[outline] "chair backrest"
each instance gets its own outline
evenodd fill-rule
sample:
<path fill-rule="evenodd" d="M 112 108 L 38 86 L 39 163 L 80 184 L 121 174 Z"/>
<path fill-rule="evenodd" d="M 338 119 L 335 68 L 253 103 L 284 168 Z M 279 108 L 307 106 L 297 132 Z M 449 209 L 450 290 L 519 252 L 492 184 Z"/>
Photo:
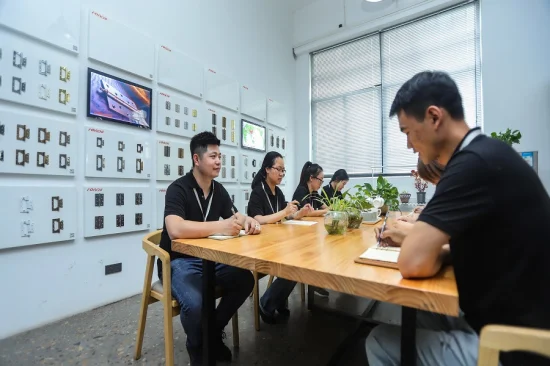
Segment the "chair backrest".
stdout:
<path fill-rule="evenodd" d="M 502 351 L 506 352 L 511 351 L 527 351 L 539 354 L 550 358 L 550 330 L 535 329 L 522 327 L 495 325 L 487 325 L 481 330 L 478 362 L 478 366 L 497 366 L 499 363 L 499 352 Z"/>
<path fill-rule="evenodd" d="M 144 242 L 147 242 L 146 241 L 157 246 L 160 244 L 162 230 L 157 230 L 155 231 L 150 233 L 146 235 L 143 239 Z"/>

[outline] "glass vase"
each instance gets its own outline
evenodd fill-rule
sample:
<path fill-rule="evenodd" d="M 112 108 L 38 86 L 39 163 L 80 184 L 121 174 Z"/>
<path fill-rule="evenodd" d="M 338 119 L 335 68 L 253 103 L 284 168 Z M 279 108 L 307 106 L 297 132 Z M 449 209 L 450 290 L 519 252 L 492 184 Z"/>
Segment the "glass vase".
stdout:
<path fill-rule="evenodd" d="M 355 229 L 359 228 L 363 220 L 361 213 L 361 211 L 355 208 L 350 208 L 347 210 L 348 218 L 348 229 Z"/>
<path fill-rule="evenodd" d="M 348 226 L 348 216 L 347 212 L 341 211 L 330 211 L 325 215 L 324 222 L 325 228 L 329 235 L 339 235 L 344 234 Z"/>

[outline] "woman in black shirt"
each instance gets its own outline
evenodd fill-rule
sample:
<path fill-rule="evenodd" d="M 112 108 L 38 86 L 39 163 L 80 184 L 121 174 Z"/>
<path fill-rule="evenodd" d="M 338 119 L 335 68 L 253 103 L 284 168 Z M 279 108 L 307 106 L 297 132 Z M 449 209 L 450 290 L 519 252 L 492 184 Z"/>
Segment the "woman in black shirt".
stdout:
<path fill-rule="evenodd" d="M 298 210 L 298 201 L 286 202 L 284 195 L 280 188 L 278 187 L 286 173 L 283 156 L 274 150 L 266 154 L 261 167 L 254 179 L 251 186 L 252 190 L 248 205 L 247 213 L 250 217 L 254 218 L 261 224 L 269 224 L 279 222 L 284 218 L 291 219 L 299 219 L 307 215 L 310 210 L 310 206 L 305 206 Z"/>
<path fill-rule="evenodd" d="M 349 177 L 345 169 L 338 169 L 333 175 L 328 185 L 324 186 L 323 190 L 326 194 L 321 194 L 324 199 L 326 195 L 330 199 L 334 197 L 342 198 L 342 190 L 349 181 Z"/>
<path fill-rule="evenodd" d="M 286 202 L 283 192 L 277 187 L 281 182 L 286 172 L 282 155 L 273 151 L 266 154 L 261 167 L 254 179 L 251 186 L 252 190 L 248 205 L 248 216 L 254 218 L 261 224 L 268 224 L 280 222 L 283 218 L 292 219 L 299 219 L 307 215 L 311 210 L 311 206 L 307 205 L 298 210 L 297 201 Z M 277 278 L 266 291 L 260 300 L 259 312 L 262 319 L 265 323 L 272 324 L 277 323 L 279 318 L 275 312 L 277 311 L 279 315 L 288 316 L 290 313 L 286 306 L 286 301 L 296 284 L 296 282 L 281 278 Z"/>
<path fill-rule="evenodd" d="M 307 216 L 324 216 L 328 211 L 328 207 L 321 201 L 322 197 L 317 193 L 323 183 L 324 175 L 322 167 L 317 164 L 314 164 L 308 161 L 303 167 L 300 178 L 299 184 L 294 193 L 293 200 L 296 200 L 301 208 L 309 204 L 314 209 L 309 212 Z"/>

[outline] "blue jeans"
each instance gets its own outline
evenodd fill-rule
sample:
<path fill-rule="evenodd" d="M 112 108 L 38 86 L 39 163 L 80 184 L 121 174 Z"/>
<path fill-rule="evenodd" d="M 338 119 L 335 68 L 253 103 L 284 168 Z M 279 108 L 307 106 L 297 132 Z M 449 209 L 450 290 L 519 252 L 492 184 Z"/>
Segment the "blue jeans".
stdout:
<path fill-rule="evenodd" d="M 266 291 L 260 300 L 260 304 L 263 312 L 269 315 L 274 315 L 275 310 L 279 309 L 284 308 L 287 299 L 293 290 L 296 284 L 296 282 L 281 278 L 277 278 Z"/>
<path fill-rule="evenodd" d="M 181 309 L 180 319 L 187 336 L 187 346 L 194 348 L 202 346 L 202 319 L 201 315 L 202 309 L 202 259 L 196 258 L 179 258 L 171 261 L 172 296 L 178 301 Z M 254 277 L 250 271 L 222 264 L 215 263 L 215 274 L 216 286 L 222 287 L 223 295 L 215 311 L 216 321 L 216 330 L 221 332 L 238 309 L 250 294 L 254 286 Z"/>

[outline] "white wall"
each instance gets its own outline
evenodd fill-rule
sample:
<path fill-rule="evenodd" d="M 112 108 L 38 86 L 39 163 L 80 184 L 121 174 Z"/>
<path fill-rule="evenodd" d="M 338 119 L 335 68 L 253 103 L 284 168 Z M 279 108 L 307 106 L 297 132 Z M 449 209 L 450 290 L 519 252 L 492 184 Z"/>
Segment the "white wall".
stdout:
<path fill-rule="evenodd" d="M 515 148 L 520 151 L 539 150 L 539 175 L 548 191 L 550 191 L 550 101 L 550 48 L 548 47 L 550 38 L 550 0 L 532 0 L 527 3 L 516 0 L 481 0 L 482 68 L 484 130 L 488 133 L 495 131 L 503 131 L 507 128 L 518 129 L 522 132 L 521 144 Z"/>
<path fill-rule="evenodd" d="M 550 68 L 547 61 L 550 55 L 550 50 L 545 46 L 550 38 L 550 2 L 546 0 L 529 1 L 529 6 L 518 0 L 481 0 L 482 78 L 484 117 L 484 129 L 486 133 L 504 130 L 509 127 L 520 129 L 523 136 L 521 146 L 516 149 L 523 151 L 539 150 L 539 173 L 548 191 L 550 187 L 550 168 L 548 164 L 550 156 L 550 102 Z M 345 25 L 342 30 L 334 30 L 330 36 L 320 37 L 326 30 L 311 17 L 307 21 L 314 30 L 309 30 L 308 37 L 316 28 L 319 36 L 304 44 L 305 38 L 298 34 L 293 35 L 298 57 L 296 67 L 295 119 L 297 135 L 311 137 L 310 124 L 310 52 L 365 34 L 394 25 L 414 17 L 429 13 L 454 4 L 453 0 L 396 0 L 393 6 L 381 9 L 377 14 L 365 13 L 365 23 Z M 416 199 L 412 177 L 389 177 L 388 180 L 397 186 L 399 191 L 406 190 L 413 193 L 411 201 Z M 296 146 L 296 163 L 298 167 L 311 157 L 312 152 L 304 147 Z M 294 14 L 294 22 L 301 21 L 308 15 L 314 15 L 318 10 L 312 3 L 310 14 L 307 6 Z M 358 6 L 359 0 L 347 0 L 344 4 Z M 352 180 L 353 185 L 371 180 L 371 178 Z M 433 186 L 427 190 L 427 199 L 433 194 Z M 354 19 L 362 17 L 357 14 Z"/>
<path fill-rule="evenodd" d="M 85 123 L 125 132 L 149 134 L 153 143 L 154 133 L 124 127 L 120 125 L 89 120 L 85 117 L 86 83 L 86 67 L 91 66 L 126 79 L 150 86 L 156 85 L 135 78 L 130 74 L 87 60 L 87 8 L 98 11 L 151 36 L 158 43 L 166 43 L 188 54 L 206 66 L 212 67 L 284 104 L 287 108 L 288 120 L 288 146 L 294 146 L 294 61 L 292 55 L 292 15 L 287 4 L 274 0 L 265 1 L 243 0 L 224 1 L 218 0 L 160 0 L 153 2 L 146 0 L 127 1 L 81 0 L 82 12 L 80 52 L 80 80 L 79 113 L 76 119 L 45 111 L 2 102 L 2 108 L 69 121 L 79 125 L 79 142 L 83 141 Z M 5 296 L 0 304 L 0 339 L 4 337 L 139 293 L 142 287 L 145 261 L 145 255 L 141 247 L 141 239 L 146 232 L 131 234 L 99 237 L 91 240 L 83 239 L 83 214 L 79 212 L 79 230 L 75 241 L 49 245 L 39 245 L 0 251 L 0 270 Z M 84 178 L 84 146 L 81 142 L 78 151 L 79 174 L 75 179 L 62 179 L 44 176 L 1 176 L 0 181 L 3 185 L 26 183 L 37 185 L 77 184 L 80 200 L 83 196 L 81 187 L 91 181 Z M 104 265 L 122 261 L 122 273 L 104 276 Z M 293 181 L 295 168 L 292 159 L 287 159 L 288 180 Z M 120 185 L 119 180 L 97 179 L 91 184 Z M 153 194 L 155 187 L 166 187 L 167 184 L 157 184 L 153 177 L 148 183 Z M 79 211 L 84 206 L 79 202 Z"/>

